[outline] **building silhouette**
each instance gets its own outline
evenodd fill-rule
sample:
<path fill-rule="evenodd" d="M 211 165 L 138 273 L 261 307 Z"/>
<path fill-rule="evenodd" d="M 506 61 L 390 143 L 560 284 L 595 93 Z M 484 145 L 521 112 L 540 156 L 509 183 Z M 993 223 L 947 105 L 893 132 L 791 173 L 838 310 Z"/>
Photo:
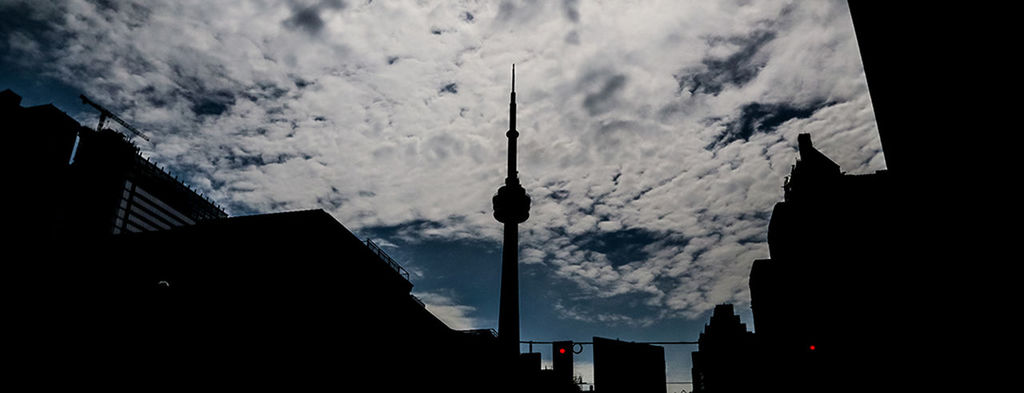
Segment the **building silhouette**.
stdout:
<path fill-rule="evenodd" d="M 919 246 L 912 237 L 922 223 L 913 219 L 913 203 L 898 182 L 899 177 L 887 171 L 863 175 L 843 174 L 837 165 L 814 147 L 808 134 L 798 136 L 800 158 L 784 186 L 785 200 L 776 204 L 769 226 L 768 239 L 771 259 L 756 260 L 749 275 L 755 330 L 761 350 L 773 359 L 762 367 L 770 375 L 787 375 L 789 387 L 796 391 L 841 390 L 850 386 L 844 382 L 856 379 L 864 364 L 873 364 L 873 375 L 897 378 L 901 364 L 917 354 L 901 352 L 882 357 L 866 348 L 900 347 L 901 327 L 895 328 L 890 325 L 912 320 L 903 301 L 914 286 L 907 271 Z"/>
<path fill-rule="evenodd" d="M 798 135 L 799 157 L 784 185 L 784 199 L 773 208 L 767 236 L 771 258 L 754 261 L 749 280 L 755 333 L 749 333 L 729 305 L 717 306 L 700 339 L 700 351 L 693 354 L 695 392 L 740 392 L 767 387 L 797 392 L 846 391 L 857 389 L 848 381 L 863 380 L 863 368 L 870 364 L 872 377 L 901 382 L 903 366 L 920 354 L 900 351 L 880 357 L 878 351 L 903 345 L 905 324 L 913 320 L 903 301 L 915 287 L 907 282 L 909 265 L 918 246 L 911 237 L 922 223 L 914 220 L 913 193 L 906 193 L 898 177 L 886 170 L 860 175 L 848 174 L 814 146 L 809 134 Z"/>
<path fill-rule="evenodd" d="M 692 364 L 693 392 L 698 393 L 731 392 L 745 392 L 757 390 L 761 380 L 757 376 L 756 364 L 760 356 L 759 348 L 753 333 L 747 330 L 746 325 L 740 322 L 739 316 L 734 314 L 733 305 L 726 304 L 716 306 L 708 323 L 698 338 L 698 351 L 692 353 Z"/>
<path fill-rule="evenodd" d="M 693 354 L 695 392 L 742 392 L 767 386 L 792 392 L 851 391 L 860 388 L 848 381 L 863 380 L 863 369 L 870 364 L 872 378 L 889 381 L 904 381 L 904 365 L 921 355 L 915 351 L 897 351 L 879 356 L 887 348 L 914 347 L 905 330 L 915 318 L 900 299 L 910 299 L 916 286 L 907 282 L 918 245 L 913 237 L 923 223 L 915 219 L 914 194 L 906 192 L 897 175 L 885 170 L 859 176 L 843 173 L 838 165 L 814 147 L 809 133 L 798 135 L 799 157 L 784 185 L 784 200 L 774 206 L 767 234 L 771 259 L 754 260 L 749 281 L 755 333 L 748 333 L 729 305 L 717 306 L 700 339 L 700 351 Z"/>
<path fill-rule="evenodd" d="M 69 171 L 68 166 L 78 131 L 85 128 L 51 104 L 28 107 L 21 107 L 22 98 L 7 88 L 0 93 L 0 125 L 4 138 L 5 154 L 1 155 L 6 168 L 10 168 L 6 186 L 11 190 L 4 195 L 8 206 L 17 207 L 9 210 L 14 216 L 16 245 L 42 237 L 48 239 L 57 236 L 60 225 L 55 224 L 66 222 Z"/>
<path fill-rule="evenodd" d="M 21 107 L 21 97 L 9 89 L 1 92 L 0 109 L 16 157 L 13 161 L 23 170 L 18 175 L 30 175 L 18 182 L 31 191 L 13 194 L 18 206 L 39 206 L 39 211 L 25 224 L 37 228 L 34 232 L 64 237 L 93 237 L 111 234 L 169 229 L 227 215 L 221 208 L 142 156 L 139 149 L 125 135 L 107 128 L 92 129 L 85 127 L 51 104 L 28 107 Z"/>
<path fill-rule="evenodd" d="M 78 224 L 74 230 L 78 233 L 96 233 L 109 231 L 114 234 L 125 232 L 135 232 L 164 230 L 197 223 L 204 220 L 227 217 L 226 213 L 221 208 L 139 154 L 139 148 L 127 140 L 123 134 L 107 129 L 96 132 L 87 129 L 80 131 L 78 146 L 69 169 L 75 189 L 91 191 L 79 193 L 68 219 Z"/>
<path fill-rule="evenodd" d="M 639 393 L 666 393 L 666 376 L 664 348 L 659 346 L 642 343 L 626 342 L 598 337 L 594 337 L 594 383 L 595 391 L 606 393 L 630 392 Z"/>
<path fill-rule="evenodd" d="M 979 205 L 974 198 L 985 194 L 961 179 L 979 180 L 980 170 L 965 176 L 950 164 L 971 165 L 951 158 L 959 151 L 969 152 L 970 146 L 943 146 L 940 136 L 943 132 L 975 129 L 960 123 L 979 114 L 968 103 L 962 111 L 935 111 L 942 106 L 944 86 L 937 76 L 972 61 L 938 34 L 952 21 L 960 21 L 961 7 L 905 7 L 877 2 L 852 0 L 848 1 L 888 169 L 866 174 L 849 174 L 816 147 L 810 134 L 798 135 L 799 158 L 784 185 L 784 200 L 775 205 L 768 228 L 769 259 L 754 261 L 749 280 L 754 327 L 753 341 L 741 339 L 734 345 L 752 350 L 753 371 L 725 364 L 712 371 L 705 361 L 703 373 L 716 372 L 757 380 L 757 388 L 798 392 L 882 390 L 887 391 L 917 391 L 961 385 L 977 387 L 989 378 L 965 372 L 953 359 L 968 358 L 983 360 L 986 356 L 968 355 L 944 343 L 971 336 L 971 327 L 949 314 L 954 310 L 977 309 L 975 280 L 979 268 L 965 266 L 966 261 L 977 260 L 976 252 L 985 253 L 976 238 L 983 227 L 966 217 Z M 927 323 L 931 317 L 943 322 Z"/>
<path fill-rule="evenodd" d="M 159 232 L 127 233 L 109 237 L 84 251 L 83 261 L 56 265 L 59 269 L 34 282 L 36 308 L 27 313 L 35 340 L 28 355 L 45 357 L 34 360 L 79 381 L 133 385 L 131 380 L 164 383 L 175 388 L 203 385 L 252 388 L 285 388 L 330 386 L 392 391 L 432 388 L 446 391 L 473 392 L 494 381 L 506 381 L 514 376 L 496 367 L 497 337 L 492 331 L 459 331 L 448 328 L 411 295 L 408 274 L 370 241 L 361 241 L 322 209 L 219 219 Z M 64 367 L 51 363 L 51 354 L 59 354 Z"/>
<path fill-rule="evenodd" d="M 107 352 L 121 350 L 130 354 L 139 344 L 162 348 L 160 378 L 168 372 L 191 379 L 209 371 L 221 379 L 244 381 L 243 386 L 291 386 L 301 379 L 301 386 L 349 386 L 375 390 L 396 391 L 433 388 L 449 391 L 474 391 L 487 384 L 512 378 L 496 367 L 497 339 L 492 331 L 459 331 L 451 329 L 433 315 L 412 294 L 408 273 L 369 240 L 361 241 L 322 209 L 226 218 L 160 232 L 134 233 L 111 237 L 105 249 L 122 250 L 123 255 L 138 255 L 154 249 L 166 249 L 142 263 L 130 256 L 106 263 L 104 273 L 90 280 L 89 287 L 102 286 L 107 292 L 93 302 L 111 305 L 101 315 L 86 314 Z M 104 334 L 127 319 L 118 315 L 142 318 L 153 328 L 133 331 L 131 336 Z M 166 250 L 168 244 L 189 244 L 195 247 Z M 110 342 L 124 342 L 124 348 L 110 348 Z"/>

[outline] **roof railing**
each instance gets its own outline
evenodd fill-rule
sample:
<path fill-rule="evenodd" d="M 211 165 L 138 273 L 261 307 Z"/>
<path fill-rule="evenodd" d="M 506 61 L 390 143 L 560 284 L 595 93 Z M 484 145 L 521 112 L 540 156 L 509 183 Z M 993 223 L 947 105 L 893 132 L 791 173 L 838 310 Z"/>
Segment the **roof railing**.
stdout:
<path fill-rule="evenodd" d="M 406 270 L 385 252 L 384 250 L 369 239 L 366 239 L 365 243 L 369 249 L 373 252 L 385 263 L 399 274 L 407 281 L 411 282 L 409 272 Z"/>
<path fill-rule="evenodd" d="M 422 307 L 426 307 L 425 303 L 420 299 L 414 295 L 410 295 L 411 298 L 418 304 Z"/>
<path fill-rule="evenodd" d="M 492 328 L 488 329 L 478 329 L 460 330 L 460 332 L 471 335 L 478 336 L 488 337 L 493 338 L 498 338 L 498 331 Z"/>

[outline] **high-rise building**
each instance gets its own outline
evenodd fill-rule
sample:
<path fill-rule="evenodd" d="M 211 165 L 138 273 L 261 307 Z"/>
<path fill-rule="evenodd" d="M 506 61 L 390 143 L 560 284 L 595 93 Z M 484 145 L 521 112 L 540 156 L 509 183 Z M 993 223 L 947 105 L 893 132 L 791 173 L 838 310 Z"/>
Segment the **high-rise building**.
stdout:
<path fill-rule="evenodd" d="M 759 384 L 765 382 L 757 377 L 756 366 L 759 354 L 754 334 L 746 329 L 746 325 L 741 322 L 739 316 L 735 315 L 731 304 L 716 306 L 708 323 L 698 339 L 699 350 L 692 353 L 692 368 L 693 390 L 696 393 L 743 392 L 757 391 Z"/>
<path fill-rule="evenodd" d="M 909 229 L 901 200 L 891 174 L 886 171 L 862 175 L 843 174 L 837 165 L 814 147 L 808 134 L 798 136 L 800 157 L 784 187 L 785 200 L 776 204 L 769 224 L 768 239 L 771 258 L 755 261 L 749 278 L 756 335 L 768 361 L 760 367 L 771 370 L 768 375 L 784 376 L 785 388 L 797 391 L 837 390 L 846 387 L 840 383 L 857 377 L 860 364 L 881 364 L 876 352 L 863 350 L 888 340 L 892 330 L 879 327 L 887 321 L 900 320 L 903 312 L 901 270 L 909 255 L 905 235 Z"/>

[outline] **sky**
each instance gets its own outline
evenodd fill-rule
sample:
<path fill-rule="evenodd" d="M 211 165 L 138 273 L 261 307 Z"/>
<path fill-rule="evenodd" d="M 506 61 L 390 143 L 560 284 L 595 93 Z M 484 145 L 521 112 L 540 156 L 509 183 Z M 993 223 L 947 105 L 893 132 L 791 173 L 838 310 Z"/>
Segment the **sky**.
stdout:
<path fill-rule="evenodd" d="M 24 96 L 23 106 L 52 103 L 84 124 L 94 125 L 99 114 L 76 98 L 83 93 L 147 133 L 151 141 L 135 140 L 144 154 L 237 215 L 323 208 L 361 238 L 371 238 L 412 273 L 413 293 L 453 329 L 496 328 L 502 225 L 493 219 L 491 198 L 505 178 L 511 64 L 516 64 L 520 180 L 532 199 L 529 221 L 520 225 L 521 335 L 524 340 L 590 340 L 594 335 L 633 341 L 695 341 L 715 304 L 731 303 L 752 330 L 748 276 L 753 260 L 770 257 L 765 237 L 773 205 L 782 200 L 782 185 L 797 157 L 796 135 L 809 132 L 816 146 L 849 173 L 869 173 L 886 168 L 847 4 L 837 0 L 607 1 L 581 0 L 428 1 L 34 1 L 0 0 L 0 86 Z M 666 347 L 669 380 L 688 381 L 692 346 Z M 591 348 L 577 356 L 577 372 L 591 378 Z"/>

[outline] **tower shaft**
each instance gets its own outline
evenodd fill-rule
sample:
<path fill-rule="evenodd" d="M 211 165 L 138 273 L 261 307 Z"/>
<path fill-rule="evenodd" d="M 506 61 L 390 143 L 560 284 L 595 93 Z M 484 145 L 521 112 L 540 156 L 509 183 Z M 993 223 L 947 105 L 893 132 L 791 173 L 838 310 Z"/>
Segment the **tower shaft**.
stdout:
<path fill-rule="evenodd" d="M 501 352 L 514 356 L 518 356 L 519 350 L 520 327 L 519 322 L 518 241 L 518 224 L 513 222 L 504 223 L 504 235 L 502 253 L 499 314 L 498 321 L 499 343 L 501 347 Z"/>

